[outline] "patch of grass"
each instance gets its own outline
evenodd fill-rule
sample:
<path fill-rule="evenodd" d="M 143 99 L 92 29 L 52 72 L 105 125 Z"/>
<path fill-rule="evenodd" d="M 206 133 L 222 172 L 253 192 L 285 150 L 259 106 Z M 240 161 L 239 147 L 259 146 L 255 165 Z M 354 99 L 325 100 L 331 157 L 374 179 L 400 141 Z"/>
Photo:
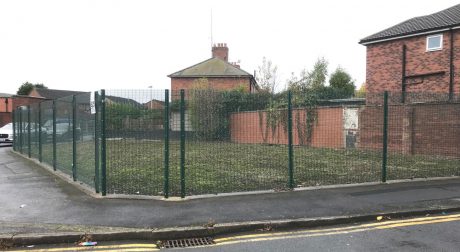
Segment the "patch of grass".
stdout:
<path fill-rule="evenodd" d="M 226 142 L 195 142 L 191 141 L 186 143 L 186 193 L 189 195 L 273 189 L 282 190 L 287 188 L 288 178 L 288 148 L 283 145 L 237 144 Z M 294 147 L 294 177 L 296 186 L 307 186 L 356 183 L 379 181 L 381 176 L 381 152 L 372 150 L 318 148 Z M 163 195 L 164 161 L 164 146 L 162 141 L 141 141 L 124 139 L 107 141 L 108 192 L 113 193 L 139 194 L 150 195 Z M 460 160 L 446 157 L 419 155 L 404 155 L 396 153 L 390 153 L 388 161 L 388 179 L 420 178 L 438 176 L 450 176 L 459 174 Z M 180 171 L 179 167 L 180 149 L 179 142 L 171 141 L 170 146 L 170 195 L 180 195 Z"/>
<path fill-rule="evenodd" d="M 284 145 L 238 144 L 223 142 L 188 141 L 186 145 L 186 195 L 193 195 L 274 189 L 279 190 L 286 190 L 288 185 L 288 148 Z M 309 186 L 373 182 L 381 181 L 381 163 L 382 153 L 376 150 L 314 148 L 296 146 L 294 150 L 294 174 L 295 186 Z M 107 141 L 107 188 L 109 193 L 152 195 L 164 195 L 164 143 L 160 141 L 121 139 Z M 400 153 L 389 153 L 387 173 L 389 180 L 418 178 L 458 176 L 460 172 L 460 158 L 423 155 L 404 155 Z M 77 145 L 77 179 L 94 187 L 94 141 L 79 141 Z M 180 146 L 178 141 L 170 141 L 170 195 L 180 195 Z M 72 141 L 57 143 L 57 168 L 72 176 Z M 52 144 L 48 142 L 42 145 L 43 161 L 52 166 Z"/>

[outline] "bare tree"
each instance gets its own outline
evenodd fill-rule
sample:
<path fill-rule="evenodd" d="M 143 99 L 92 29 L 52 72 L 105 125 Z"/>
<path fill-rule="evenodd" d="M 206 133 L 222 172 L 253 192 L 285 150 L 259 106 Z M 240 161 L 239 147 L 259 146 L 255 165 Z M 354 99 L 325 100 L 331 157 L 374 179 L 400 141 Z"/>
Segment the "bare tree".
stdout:
<path fill-rule="evenodd" d="M 273 64 L 271 60 L 267 60 L 266 57 L 263 57 L 262 63 L 263 64 L 258 67 L 258 69 L 257 73 L 255 77 L 257 82 L 261 89 L 263 91 L 271 93 L 274 93 L 276 88 L 278 84 L 278 68 L 277 66 Z"/>

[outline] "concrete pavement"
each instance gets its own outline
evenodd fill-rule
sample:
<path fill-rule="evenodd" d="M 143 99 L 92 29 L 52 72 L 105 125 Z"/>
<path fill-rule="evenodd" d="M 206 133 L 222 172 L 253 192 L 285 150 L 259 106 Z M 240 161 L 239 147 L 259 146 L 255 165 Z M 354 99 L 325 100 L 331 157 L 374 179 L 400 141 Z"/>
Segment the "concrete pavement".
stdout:
<path fill-rule="evenodd" d="M 81 227 L 90 226 L 145 229 L 149 230 L 176 227 L 211 226 L 215 224 L 257 222 L 268 223 L 280 220 L 313 219 L 336 217 L 376 215 L 382 213 L 391 213 L 432 210 L 460 209 L 460 179 L 415 182 L 301 191 L 254 195 L 233 196 L 198 199 L 176 202 L 149 200 L 109 199 L 98 199 L 91 197 L 32 162 L 11 153 L 11 147 L 1 147 L 0 152 L 0 212 L 0 234 L 6 235 L 11 233 L 34 234 L 45 231 L 33 227 L 37 225 L 57 224 L 71 230 L 74 225 Z M 46 232 L 52 232 L 53 228 L 49 228 Z M 21 222 L 25 225 L 14 225 Z"/>

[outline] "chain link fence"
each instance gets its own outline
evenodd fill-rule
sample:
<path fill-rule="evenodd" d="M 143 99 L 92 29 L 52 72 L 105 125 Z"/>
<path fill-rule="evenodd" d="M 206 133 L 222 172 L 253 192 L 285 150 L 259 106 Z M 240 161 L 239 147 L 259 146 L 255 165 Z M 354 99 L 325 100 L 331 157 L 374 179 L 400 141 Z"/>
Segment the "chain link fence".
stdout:
<path fill-rule="evenodd" d="M 147 195 L 168 197 L 266 190 L 283 191 L 301 187 L 372 182 L 405 179 L 460 176 L 460 104 L 457 99 L 443 94 L 415 93 L 388 93 L 368 94 L 366 101 L 357 99 L 322 100 L 307 93 L 289 92 L 274 94 L 237 91 L 219 91 L 206 88 L 170 92 L 166 90 L 108 90 L 96 93 L 94 99 L 89 92 L 19 108 L 14 111 L 15 150 L 50 165 L 103 194 Z"/>

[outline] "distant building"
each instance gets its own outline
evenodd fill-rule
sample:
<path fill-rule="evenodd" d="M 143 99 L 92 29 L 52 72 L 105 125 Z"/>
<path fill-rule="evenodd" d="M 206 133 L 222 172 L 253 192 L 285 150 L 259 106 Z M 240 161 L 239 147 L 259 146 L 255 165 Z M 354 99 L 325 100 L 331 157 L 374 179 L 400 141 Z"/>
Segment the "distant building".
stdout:
<path fill-rule="evenodd" d="M 212 56 L 211 58 L 197 64 L 168 75 L 171 79 L 171 91 L 174 97 L 178 95 L 180 89 L 188 90 L 194 88 L 194 87 L 199 79 L 205 78 L 210 88 L 217 90 L 231 90 L 241 88 L 248 92 L 253 92 L 257 91 L 258 87 L 256 82 L 254 76 L 239 68 L 241 67 L 236 63 L 228 63 L 229 53 L 229 49 L 225 43 L 218 43 L 212 47 Z"/>
<path fill-rule="evenodd" d="M 152 100 L 145 103 L 144 102 L 144 107 L 148 109 L 163 109 L 164 107 L 164 103 L 165 105 L 164 101 L 156 100 L 157 99 L 152 99 Z"/>
<path fill-rule="evenodd" d="M 29 94 L 29 96 L 33 97 L 37 97 L 47 99 L 53 100 L 56 99 L 73 95 L 83 94 L 88 92 L 76 91 L 66 90 L 62 90 L 43 88 L 34 88 Z"/>
<path fill-rule="evenodd" d="M 14 95 L 10 94 L 0 93 L 0 127 L 12 122 L 12 111 L 19 106 L 26 106 L 31 104 L 38 103 L 45 100 L 47 100 L 41 97 L 33 97 L 22 95 Z"/>

